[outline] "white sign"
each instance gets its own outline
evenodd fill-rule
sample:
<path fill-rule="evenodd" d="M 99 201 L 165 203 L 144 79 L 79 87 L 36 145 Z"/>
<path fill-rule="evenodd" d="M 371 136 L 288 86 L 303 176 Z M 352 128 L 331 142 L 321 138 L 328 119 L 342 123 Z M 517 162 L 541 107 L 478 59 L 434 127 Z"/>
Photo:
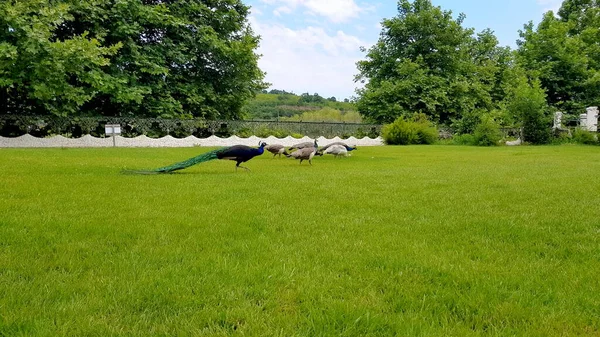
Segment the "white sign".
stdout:
<path fill-rule="evenodd" d="M 105 127 L 105 133 L 110 136 L 113 135 L 117 135 L 121 134 L 121 128 L 120 124 L 106 124 Z"/>

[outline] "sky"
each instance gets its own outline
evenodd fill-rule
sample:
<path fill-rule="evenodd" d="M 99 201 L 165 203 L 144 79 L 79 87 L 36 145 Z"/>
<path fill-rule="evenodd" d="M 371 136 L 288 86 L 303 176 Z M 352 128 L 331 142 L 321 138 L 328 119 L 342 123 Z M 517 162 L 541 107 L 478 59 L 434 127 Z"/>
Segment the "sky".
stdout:
<path fill-rule="evenodd" d="M 269 89 L 278 89 L 301 94 L 307 92 L 311 94 L 317 93 L 323 97 L 334 97 L 338 100 L 355 97 L 355 89 L 360 84 L 354 83 L 354 77 L 358 72 L 355 62 L 365 59 L 365 54 L 359 50 L 361 46 L 368 48 L 377 42 L 381 29 L 380 22 L 385 18 L 393 18 L 397 13 L 397 0 L 245 0 L 244 3 L 251 6 L 249 21 L 255 33 L 261 36 L 260 46 L 256 53 L 263 55 L 259 61 L 260 68 L 266 72 L 265 82 L 272 83 Z M 494 32 L 501 45 L 515 48 L 519 30 L 528 22 L 532 21 L 537 24 L 547 10 L 558 10 L 562 0 L 431 0 L 434 5 L 451 11 L 455 17 L 460 13 L 467 15 L 462 27 L 474 28 L 476 32 L 489 28 Z"/>

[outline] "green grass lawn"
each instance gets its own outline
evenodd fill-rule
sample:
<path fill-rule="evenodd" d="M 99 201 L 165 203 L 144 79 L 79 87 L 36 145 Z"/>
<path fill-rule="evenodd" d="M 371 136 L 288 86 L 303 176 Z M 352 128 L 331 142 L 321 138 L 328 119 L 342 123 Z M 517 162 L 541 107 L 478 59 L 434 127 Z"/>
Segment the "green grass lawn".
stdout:
<path fill-rule="evenodd" d="M 157 168 L 206 152 L 205 148 L 163 149 L 0 149 L 0 336 L 463 336 L 600 336 L 600 147 L 572 146 L 478 148 L 450 146 L 362 147 L 349 158 L 317 157 L 312 166 L 289 159 L 272 159 L 269 153 L 245 163 L 253 172 L 234 172 L 234 162 L 212 161 L 169 175 L 122 175 L 119 170 Z"/>

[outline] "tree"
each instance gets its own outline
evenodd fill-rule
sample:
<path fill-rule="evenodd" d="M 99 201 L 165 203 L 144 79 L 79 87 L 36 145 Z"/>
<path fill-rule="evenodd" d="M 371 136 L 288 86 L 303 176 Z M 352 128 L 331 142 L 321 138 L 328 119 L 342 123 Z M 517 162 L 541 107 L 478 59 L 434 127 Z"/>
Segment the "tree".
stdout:
<path fill-rule="evenodd" d="M 551 11 L 545 14 L 540 24 L 535 28 L 530 21 L 520 33 L 520 39 L 518 43 L 518 63 L 541 81 L 541 86 L 547 91 L 547 103 L 555 108 L 568 113 L 577 113 L 589 105 L 596 104 L 600 97 L 600 37 L 597 32 L 600 28 L 600 7 L 598 1 L 590 0 L 565 0 L 559 12 L 558 19 Z"/>
<path fill-rule="evenodd" d="M 387 123 L 394 121 L 397 117 L 422 112 L 436 122 L 449 124 L 454 120 L 459 120 L 465 112 L 492 109 L 502 94 L 501 89 L 502 73 L 509 63 L 510 52 L 505 48 L 499 48 L 497 40 L 491 31 L 485 30 L 475 37 L 472 29 L 466 29 L 461 26 L 465 17 L 462 13 L 454 20 L 451 12 L 432 5 L 430 0 L 399 0 L 398 5 L 398 16 L 384 20 L 382 24 L 383 28 L 379 41 L 367 52 L 367 60 L 359 61 L 357 65 L 360 73 L 354 79 L 366 83 L 364 88 L 357 91 L 359 98 L 357 104 L 360 112 L 366 117 L 376 122 Z"/>
<path fill-rule="evenodd" d="M 0 110 L 5 113 L 50 113 L 61 115 L 76 113 L 78 108 L 99 92 L 109 92 L 115 79 L 103 70 L 122 46 L 119 42 L 102 44 L 100 40 L 93 37 L 87 32 L 72 35 L 68 38 L 56 39 L 54 33 L 58 27 L 73 19 L 69 5 L 64 3 L 52 5 L 48 0 L 28 0 L 15 2 L 3 2 L 0 6 L 0 78 Z"/>
<path fill-rule="evenodd" d="M 259 41 L 250 28 L 247 19 L 250 9 L 238 0 L 190 1 L 132 0 L 115 2 L 110 0 L 83 1 L 69 0 L 58 2 L 46 0 L 28 0 L 25 4 L 4 2 L 0 7 L 0 26 L 13 27 L 18 34 L 11 40 L 6 40 L 0 52 L 6 55 L 13 55 L 11 62 L 27 70 L 37 64 L 49 64 L 65 74 L 55 74 L 83 94 L 75 96 L 66 91 L 66 85 L 53 85 L 54 90 L 42 96 L 35 94 L 40 86 L 40 76 L 28 70 L 21 81 L 13 77 L 0 83 L 3 88 L 12 88 L 13 99 L 40 112 L 82 114 L 160 116 L 164 117 L 191 116 L 211 118 L 239 118 L 242 104 L 257 92 L 266 87 L 262 81 L 264 74 L 257 66 L 258 55 L 254 53 Z M 69 41 L 86 42 L 96 47 L 86 49 L 88 54 L 95 53 L 97 62 L 91 62 L 89 58 L 72 58 L 82 53 L 74 47 L 64 58 L 79 66 L 83 71 L 69 71 L 62 61 L 48 56 L 50 46 Z M 24 57 L 29 51 L 32 43 L 41 44 L 41 53 L 35 52 L 36 59 Z M 47 23 L 36 24 L 35 19 L 54 13 Z M 42 34 L 28 34 L 32 29 L 48 29 Z M 0 64 L 0 74 L 6 73 L 7 63 Z M 14 112 L 21 113 L 23 109 L 13 108 Z M 48 103 L 54 105 L 51 109 L 47 108 Z"/>
<path fill-rule="evenodd" d="M 506 105 L 508 112 L 515 121 L 522 127 L 523 132 L 523 140 L 535 144 L 543 144 L 548 142 L 550 137 L 550 117 L 547 112 L 546 94 L 541 85 L 541 81 L 535 78 L 531 79 L 526 76 L 525 71 L 516 67 L 513 73 L 515 77 L 514 85 L 508 92 L 506 100 Z"/>
<path fill-rule="evenodd" d="M 321 103 L 326 102 L 324 101 L 326 100 L 317 93 L 313 93 L 315 94 L 311 95 L 307 92 L 300 95 L 300 98 L 298 102 L 299 104 L 308 103 Z"/>

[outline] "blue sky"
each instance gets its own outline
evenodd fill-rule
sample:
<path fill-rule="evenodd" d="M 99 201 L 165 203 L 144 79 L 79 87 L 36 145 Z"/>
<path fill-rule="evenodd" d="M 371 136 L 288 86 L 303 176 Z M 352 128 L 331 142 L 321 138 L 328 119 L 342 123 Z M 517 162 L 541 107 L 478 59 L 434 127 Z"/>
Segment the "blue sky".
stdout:
<path fill-rule="evenodd" d="M 261 35 L 261 44 L 258 53 L 263 55 L 259 61 L 259 66 L 267 73 L 266 81 L 272 84 L 271 88 L 281 89 L 300 94 L 305 92 L 318 93 L 324 97 L 334 96 L 339 100 L 352 97 L 357 85 L 352 79 L 357 72 L 355 64 L 358 60 L 364 59 L 364 54 L 359 51 L 360 46 L 368 47 L 377 41 L 380 31 L 379 24 L 383 18 L 390 18 L 397 15 L 397 0 L 366 1 L 356 0 L 247 0 L 244 2 L 252 7 L 252 13 L 249 20 L 255 32 Z M 452 11 L 455 16 L 462 12 L 467 16 L 463 26 L 475 28 L 476 32 L 488 28 L 492 29 L 502 45 L 515 47 L 519 29 L 528 21 L 539 22 L 544 12 L 559 9 L 562 0 L 432 0 L 433 4 Z"/>

